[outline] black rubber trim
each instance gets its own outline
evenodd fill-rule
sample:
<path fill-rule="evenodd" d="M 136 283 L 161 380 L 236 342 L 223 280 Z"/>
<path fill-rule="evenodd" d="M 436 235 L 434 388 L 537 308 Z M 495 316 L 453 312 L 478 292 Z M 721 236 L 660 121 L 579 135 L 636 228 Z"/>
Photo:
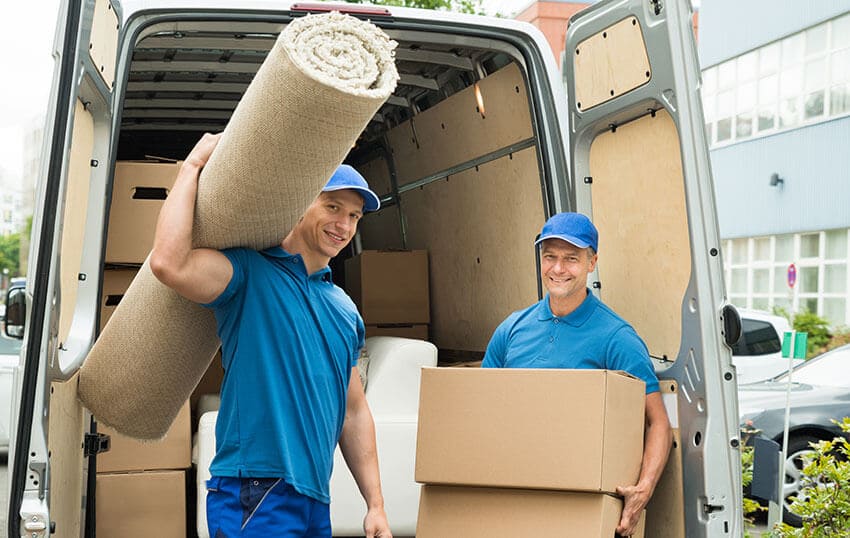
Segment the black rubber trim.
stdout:
<path fill-rule="evenodd" d="M 8 536 L 18 536 L 20 523 L 19 509 L 22 503 L 28 469 L 35 397 L 40 380 L 38 377 L 42 334 L 45 320 L 50 270 L 54 256 L 52 249 L 56 219 L 67 126 L 71 111 L 71 102 L 74 91 L 73 85 L 81 11 L 81 0 L 68 0 L 67 23 L 63 41 L 63 52 L 59 80 L 50 157 L 48 167 L 41 226 L 38 238 L 39 251 L 36 262 L 36 269 L 32 280 L 33 298 L 31 313 L 26 330 L 28 343 L 21 386 L 21 397 L 16 437 L 16 447 L 14 459 L 10 466 L 12 477 L 8 509 L 7 528 Z"/>

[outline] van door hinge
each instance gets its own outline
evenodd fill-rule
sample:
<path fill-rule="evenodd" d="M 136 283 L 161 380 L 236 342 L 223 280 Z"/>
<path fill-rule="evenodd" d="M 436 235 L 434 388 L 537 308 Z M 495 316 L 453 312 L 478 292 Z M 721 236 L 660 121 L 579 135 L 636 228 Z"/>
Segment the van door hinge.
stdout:
<path fill-rule="evenodd" d="M 109 451 L 111 446 L 111 440 L 109 435 L 98 433 L 86 433 L 85 435 L 83 448 L 84 452 L 84 457 L 87 457 Z"/>

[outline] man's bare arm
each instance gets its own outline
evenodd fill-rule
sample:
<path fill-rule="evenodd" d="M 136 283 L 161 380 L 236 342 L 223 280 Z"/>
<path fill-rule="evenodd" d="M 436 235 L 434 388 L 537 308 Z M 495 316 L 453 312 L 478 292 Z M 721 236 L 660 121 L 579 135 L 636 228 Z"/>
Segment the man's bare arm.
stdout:
<path fill-rule="evenodd" d="M 193 149 L 182 165 L 174 184 L 160 212 L 150 259 L 151 270 L 158 279 L 184 297 L 198 303 L 209 303 L 223 292 L 232 277 L 232 266 L 229 260 L 216 249 L 192 249 L 192 228 L 199 175 L 218 142 L 221 135 L 205 134 Z"/>
<path fill-rule="evenodd" d="M 367 504 L 367 514 L 364 520 L 364 530 L 367 538 L 392 538 L 384 508 L 384 501 L 381 489 L 375 434 L 374 422 L 367 403 L 357 368 L 353 368 L 349 383 L 345 419 L 339 443 L 342 454 Z"/>
<path fill-rule="evenodd" d="M 647 395 L 645 408 L 646 422 L 646 430 L 643 456 L 640 476 L 638 482 L 635 486 L 617 487 L 617 494 L 624 496 L 624 506 L 621 521 L 615 532 L 623 536 L 631 536 L 634 532 L 641 514 L 651 497 L 665 467 L 672 442 L 672 436 L 669 421 L 660 392 L 656 392 Z"/>

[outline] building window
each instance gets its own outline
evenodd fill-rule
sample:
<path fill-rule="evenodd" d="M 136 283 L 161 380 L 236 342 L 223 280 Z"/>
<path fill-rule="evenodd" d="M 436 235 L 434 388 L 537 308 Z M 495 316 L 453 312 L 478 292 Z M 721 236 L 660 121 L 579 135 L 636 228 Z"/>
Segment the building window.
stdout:
<path fill-rule="evenodd" d="M 722 145 L 781 130 L 823 121 L 831 117 L 850 114 L 850 14 L 820 24 L 704 70 L 702 88 L 707 138 L 713 145 Z"/>
<path fill-rule="evenodd" d="M 826 318 L 833 327 L 844 326 L 850 322 L 850 271 L 848 267 L 848 254 L 850 250 L 850 234 L 846 228 L 812 233 L 792 234 L 725 240 L 723 257 L 729 300 L 737 306 L 767 311 L 780 308 L 792 313 L 807 310 Z M 796 272 L 796 281 L 793 287 L 789 286 L 789 267 L 793 262 Z"/>

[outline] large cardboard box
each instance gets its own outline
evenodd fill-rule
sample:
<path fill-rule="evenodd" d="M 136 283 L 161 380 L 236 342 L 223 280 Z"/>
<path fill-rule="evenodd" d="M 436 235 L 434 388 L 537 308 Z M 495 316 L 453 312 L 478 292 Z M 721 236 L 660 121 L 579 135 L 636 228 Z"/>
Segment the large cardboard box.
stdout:
<path fill-rule="evenodd" d="M 101 299 L 100 326 L 101 332 L 124 295 L 126 291 L 138 272 L 137 269 L 128 269 L 113 269 L 105 270 L 103 274 L 103 282 Z"/>
<path fill-rule="evenodd" d="M 424 340 L 428 340 L 429 332 L 428 334 L 429 327 L 427 324 L 393 325 L 366 325 L 366 337 L 375 336 L 391 336 L 415 339 Z"/>
<path fill-rule="evenodd" d="M 156 441 L 140 441 L 120 434 L 111 428 L 99 424 L 99 431 L 110 436 L 111 440 L 111 447 L 109 451 L 97 456 L 97 472 L 135 471 L 169 469 L 183 469 L 191 467 L 191 451 L 190 410 L 188 401 L 180 410 L 174 422 L 162 440 Z"/>
<path fill-rule="evenodd" d="M 614 493 L 617 486 L 636 484 L 639 477 L 643 449 L 645 386 L 643 382 L 621 372 L 600 370 L 438 368 L 426 368 L 422 370 L 415 475 L 416 482 L 432 484 L 585 491 Z"/>
<path fill-rule="evenodd" d="M 504 489 L 427 485 L 422 487 L 416 534 L 417 538 L 507 538 L 524 537 L 547 538 L 613 538 L 621 515 L 622 500 L 606 494 L 532 490 Z M 636 538 L 644 538 L 644 517 L 642 516 L 638 529 L 632 536 Z"/>
<path fill-rule="evenodd" d="M 110 263 L 124 263 L 139 264 L 144 262 L 152 247 L 155 228 L 160 209 L 175 180 L 181 163 L 137 162 L 120 161 L 116 163 L 110 212 L 105 262 Z"/>
<path fill-rule="evenodd" d="M 107 474 L 98 473 L 96 481 L 96 533 L 99 538 L 185 538 L 187 525 L 186 508 L 185 471 L 158 471 L 154 472 Z"/>
<path fill-rule="evenodd" d="M 429 279 L 427 250 L 401 251 L 385 251 L 367 250 L 345 261 L 345 271 L 346 289 L 360 311 L 366 325 L 387 324 L 430 324 Z"/>

